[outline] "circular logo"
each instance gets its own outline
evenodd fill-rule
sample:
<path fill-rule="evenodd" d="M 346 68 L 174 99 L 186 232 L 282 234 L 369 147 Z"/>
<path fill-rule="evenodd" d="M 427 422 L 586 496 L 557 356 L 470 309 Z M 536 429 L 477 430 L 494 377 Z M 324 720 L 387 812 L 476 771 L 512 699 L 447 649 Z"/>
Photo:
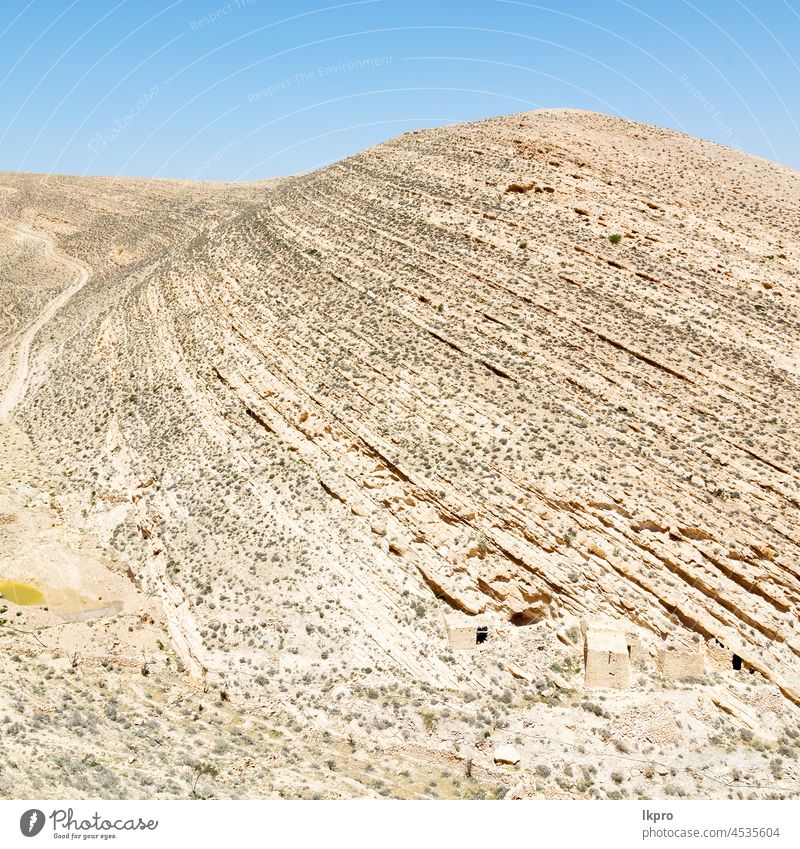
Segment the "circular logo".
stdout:
<path fill-rule="evenodd" d="M 20 829 L 23 835 L 30 837 L 38 835 L 42 830 L 45 824 L 45 815 L 41 810 L 35 809 L 31 809 L 22 814 L 20 821 Z"/>

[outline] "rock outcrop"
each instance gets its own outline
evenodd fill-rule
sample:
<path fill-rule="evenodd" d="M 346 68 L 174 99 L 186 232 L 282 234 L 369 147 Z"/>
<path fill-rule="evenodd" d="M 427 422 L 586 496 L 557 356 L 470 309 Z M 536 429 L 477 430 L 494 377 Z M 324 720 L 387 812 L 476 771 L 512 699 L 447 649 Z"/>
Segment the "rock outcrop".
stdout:
<path fill-rule="evenodd" d="M 90 280 L 37 342 L 31 386 L 15 415 L 42 455 L 68 472 L 71 489 L 62 506 L 105 537 L 177 614 L 170 619 L 198 666 L 238 682 L 268 666 L 341 651 L 339 674 L 379 659 L 403 675 L 436 683 L 452 681 L 453 671 L 426 650 L 442 622 L 425 611 L 487 612 L 516 626 L 589 614 L 620 616 L 660 639 L 675 633 L 735 645 L 744 662 L 800 702 L 800 450 L 799 175 L 788 169 L 669 131 L 581 112 L 545 111 L 408 134 L 312 174 L 241 187 L 2 175 L 5 220 L 52 235 L 61 251 L 94 271 Z"/>

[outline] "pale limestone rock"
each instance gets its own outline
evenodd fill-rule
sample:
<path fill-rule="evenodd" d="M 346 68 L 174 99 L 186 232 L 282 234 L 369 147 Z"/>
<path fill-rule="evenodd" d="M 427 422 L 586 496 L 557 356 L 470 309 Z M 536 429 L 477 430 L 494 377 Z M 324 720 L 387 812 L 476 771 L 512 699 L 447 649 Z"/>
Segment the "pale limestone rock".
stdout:
<path fill-rule="evenodd" d="M 515 747 L 509 743 L 496 748 L 493 754 L 493 759 L 496 764 L 516 765 L 520 762 L 521 756 Z"/>

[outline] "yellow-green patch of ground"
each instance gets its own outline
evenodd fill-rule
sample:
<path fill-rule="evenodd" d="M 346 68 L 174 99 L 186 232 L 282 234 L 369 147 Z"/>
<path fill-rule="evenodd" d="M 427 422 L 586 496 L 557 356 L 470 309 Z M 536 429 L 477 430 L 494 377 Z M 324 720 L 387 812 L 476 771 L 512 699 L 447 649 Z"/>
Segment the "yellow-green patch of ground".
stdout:
<path fill-rule="evenodd" d="M 16 581 L 5 581 L 0 584 L 0 598 L 18 605 L 24 606 L 43 605 L 45 602 L 45 596 L 41 591 L 32 586 Z"/>

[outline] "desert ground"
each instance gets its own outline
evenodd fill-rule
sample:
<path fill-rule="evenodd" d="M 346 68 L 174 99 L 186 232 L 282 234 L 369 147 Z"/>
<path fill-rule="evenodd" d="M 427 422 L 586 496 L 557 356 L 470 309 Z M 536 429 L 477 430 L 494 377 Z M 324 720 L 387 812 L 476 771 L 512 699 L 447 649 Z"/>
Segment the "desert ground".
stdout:
<path fill-rule="evenodd" d="M 782 166 L 667 130 L 582 111 L 544 110 L 404 135 L 313 173 L 256 183 L 234 184 L 0 173 L 0 794 L 8 798 L 798 798 L 800 769 L 800 174 Z"/>

